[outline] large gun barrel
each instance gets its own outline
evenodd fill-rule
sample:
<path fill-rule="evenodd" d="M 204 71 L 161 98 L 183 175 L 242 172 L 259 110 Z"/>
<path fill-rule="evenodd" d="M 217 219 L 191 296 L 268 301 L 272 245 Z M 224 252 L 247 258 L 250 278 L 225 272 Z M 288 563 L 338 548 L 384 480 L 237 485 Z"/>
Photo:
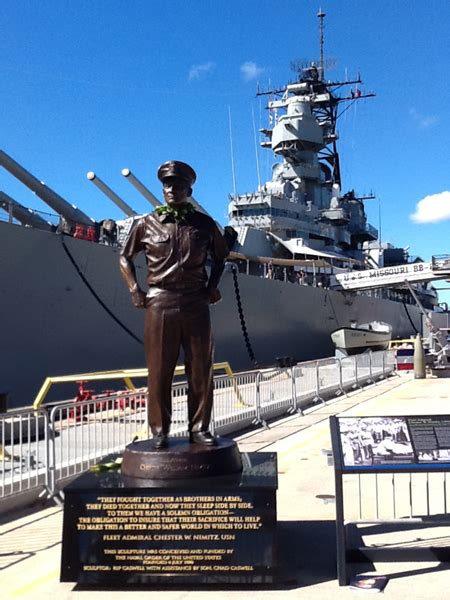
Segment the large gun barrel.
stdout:
<path fill-rule="evenodd" d="M 50 188 L 40 181 L 3 151 L 0 151 L 0 166 L 2 166 L 7 170 L 15 177 L 30 189 L 57 213 L 72 222 L 90 226 L 95 221 L 75 206 L 70 204 Z"/>
<path fill-rule="evenodd" d="M 136 212 L 106 184 L 93 172 L 91 171 L 87 173 L 87 178 L 91 181 L 111 200 L 129 217 L 137 216 Z"/>
<path fill-rule="evenodd" d="M 2 209 L 15 219 L 25 225 L 42 230 L 51 231 L 53 230 L 51 223 L 46 221 L 32 210 L 24 206 L 5 193 L 0 191 L 0 208 Z"/>
<path fill-rule="evenodd" d="M 124 168 L 121 172 L 124 177 L 149 201 L 155 208 L 162 204 L 144 184 L 137 178 L 135 176 L 128 168 Z"/>

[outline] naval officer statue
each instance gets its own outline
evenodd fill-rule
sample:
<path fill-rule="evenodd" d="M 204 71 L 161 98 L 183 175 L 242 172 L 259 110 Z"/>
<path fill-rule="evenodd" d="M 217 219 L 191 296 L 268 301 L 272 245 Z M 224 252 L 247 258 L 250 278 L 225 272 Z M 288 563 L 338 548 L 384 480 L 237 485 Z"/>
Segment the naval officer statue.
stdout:
<path fill-rule="evenodd" d="M 210 446 L 217 444 L 209 429 L 213 399 L 213 344 L 209 308 L 209 304 L 216 304 L 222 298 L 218 286 L 229 248 L 212 218 L 196 210 L 189 202 L 196 174 L 190 166 L 180 161 L 167 161 L 158 169 L 158 177 L 162 183 L 166 204 L 136 221 L 121 252 L 120 267 L 135 306 L 146 310 L 144 336 L 145 353 L 148 370 L 148 418 L 156 450 L 167 447 L 171 418 L 171 390 L 174 371 L 181 347 L 184 351 L 186 373 L 188 382 L 188 414 L 190 442 Z M 148 269 L 147 278 L 148 292 L 141 290 L 137 281 L 134 260 L 141 251 L 145 254 Z M 205 268 L 208 255 L 212 261 L 209 277 Z"/>

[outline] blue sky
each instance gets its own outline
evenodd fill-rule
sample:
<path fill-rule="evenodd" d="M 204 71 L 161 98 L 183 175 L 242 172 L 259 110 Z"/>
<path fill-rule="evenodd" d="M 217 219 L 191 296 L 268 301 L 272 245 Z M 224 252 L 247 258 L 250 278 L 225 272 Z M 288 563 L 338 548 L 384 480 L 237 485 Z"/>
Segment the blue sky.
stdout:
<path fill-rule="evenodd" d="M 2 29 L 0 63 L 2 77 L 0 122 L 1 148 L 63 196 L 95 218 L 120 217 L 120 212 L 85 177 L 91 169 L 138 211 L 146 212 L 149 206 L 119 173 L 124 166 L 129 168 L 160 197 L 156 169 L 165 159 L 176 158 L 191 163 L 199 174 L 194 196 L 221 222 L 226 222 L 227 196 L 232 190 L 228 113 L 230 106 L 238 192 L 253 191 L 257 182 L 252 116 L 253 109 L 257 127 L 268 125 L 264 102 L 255 98 L 256 82 L 263 86 L 282 84 L 294 77 L 289 67 L 291 59 L 318 57 L 318 20 L 316 16 L 319 5 L 326 12 L 325 53 L 337 63 L 326 75 L 334 79 L 361 73 L 364 83 L 361 90 L 376 92 L 375 98 L 357 102 L 343 116 L 339 124 L 343 190 L 354 188 L 360 195 L 373 191 L 378 199 L 365 203 L 371 222 L 378 228 L 380 202 L 382 237 L 428 259 L 433 254 L 450 252 L 448 237 L 450 218 L 450 181 L 448 141 L 450 134 L 448 65 L 450 57 L 450 2 L 443 0 L 322 0 L 321 4 L 308 0 L 145 0 L 33 0 L 15 0 L 0 7 Z M 0 188 L 27 206 L 47 210 L 33 194 L 3 170 L 0 174 Z M 262 177 L 266 178 L 273 158 L 268 150 L 260 150 Z M 420 200 L 433 196 L 419 206 L 419 222 L 411 220 Z"/>

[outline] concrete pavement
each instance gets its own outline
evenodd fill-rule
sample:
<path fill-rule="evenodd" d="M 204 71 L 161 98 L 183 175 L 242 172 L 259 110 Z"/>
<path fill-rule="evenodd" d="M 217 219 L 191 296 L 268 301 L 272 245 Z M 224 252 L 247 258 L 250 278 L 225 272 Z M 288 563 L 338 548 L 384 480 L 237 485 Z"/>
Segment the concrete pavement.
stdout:
<path fill-rule="evenodd" d="M 335 494 L 333 468 L 327 465 L 326 451 L 331 448 L 328 419 L 331 414 L 356 415 L 450 414 L 450 381 L 443 379 L 414 380 L 411 375 L 395 377 L 310 409 L 303 415 L 294 415 L 270 424 L 270 429 L 250 431 L 235 437 L 242 451 L 277 451 L 279 465 L 278 524 L 281 576 L 279 584 L 266 589 L 252 590 L 252 599 L 271 599 L 286 597 L 305 599 L 334 599 L 349 598 L 356 594 L 347 587 L 339 587 L 336 580 L 335 535 L 335 505 L 326 501 Z M 9 598 L 71 598 L 91 596 L 108 598 L 112 595 L 121 598 L 132 594 L 134 598 L 178 600 L 204 598 L 212 594 L 224 598 L 236 599 L 243 595 L 243 589 L 163 590 L 87 590 L 70 583 L 58 583 L 61 545 L 62 511 L 55 507 L 48 507 L 38 511 L 5 516 L 0 531 L 0 559 L 2 591 Z M 448 566 L 437 563 L 397 563 L 360 564 L 360 570 L 374 568 L 380 574 L 390 575 L 384 594 L 390 598 L 439 599 L 447 597 L 450 581 Z"/>

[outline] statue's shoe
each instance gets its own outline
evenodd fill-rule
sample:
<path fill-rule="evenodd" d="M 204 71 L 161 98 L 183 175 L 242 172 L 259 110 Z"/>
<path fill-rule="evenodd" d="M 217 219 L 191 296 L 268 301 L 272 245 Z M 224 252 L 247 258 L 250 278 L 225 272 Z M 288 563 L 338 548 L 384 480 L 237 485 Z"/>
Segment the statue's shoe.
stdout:
<path fill-rule="evenodd" d="M 189 438 L 190 438 L 190 442 L 207 446 L 213 446 L 217 445 L 217 441 L 215 437 L 208 431 L 199 431 L 197 432 L 191 432 Z"/>
<path fill-rule="evenodd" d="M 168 439 L 166 435 L 162 433 L 157 433 L 153 438 L 153 447 L 156 449 L 160 449 L 167 448 L 168 446 Z"/>

